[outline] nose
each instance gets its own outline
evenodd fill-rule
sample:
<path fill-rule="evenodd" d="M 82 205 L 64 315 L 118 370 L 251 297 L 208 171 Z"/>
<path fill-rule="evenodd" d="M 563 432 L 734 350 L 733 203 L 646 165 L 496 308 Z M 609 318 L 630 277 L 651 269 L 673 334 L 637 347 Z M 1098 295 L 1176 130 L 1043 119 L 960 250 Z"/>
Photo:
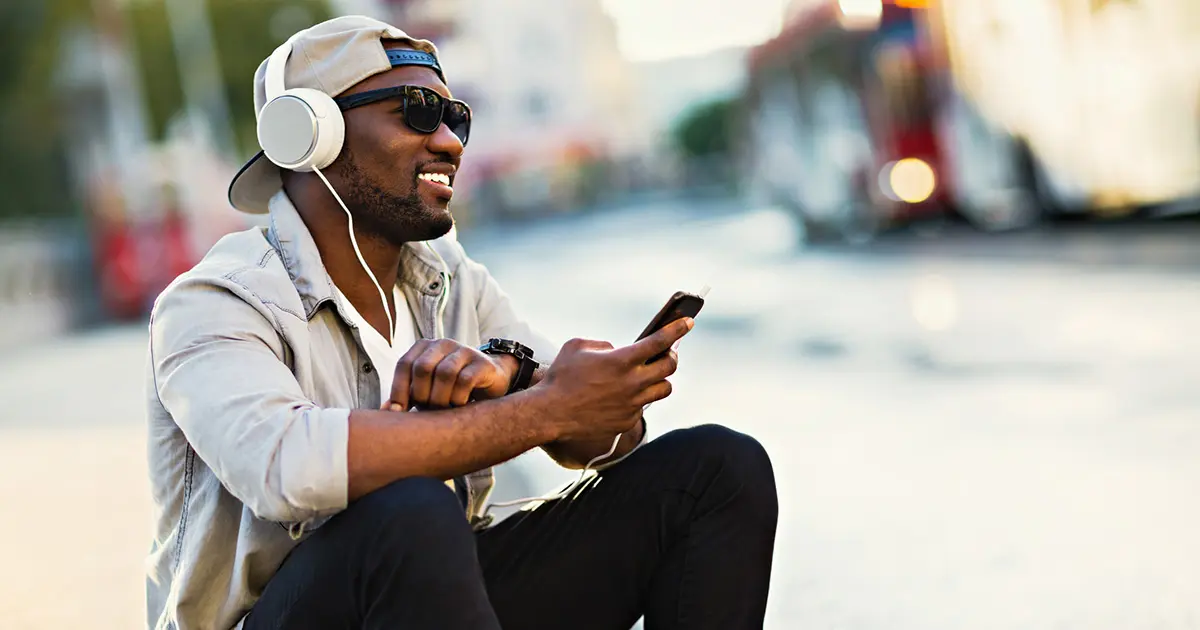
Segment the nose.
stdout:
<path fill-rule="evenodd" d="M 436 154 L 446 154 L 456 158 L 461 156 L 464 150 L 464 146 L 461 140 L 452 132 L 447 124 L 443 123 L 428 137 L 427 145 L 430 152 Z"/>

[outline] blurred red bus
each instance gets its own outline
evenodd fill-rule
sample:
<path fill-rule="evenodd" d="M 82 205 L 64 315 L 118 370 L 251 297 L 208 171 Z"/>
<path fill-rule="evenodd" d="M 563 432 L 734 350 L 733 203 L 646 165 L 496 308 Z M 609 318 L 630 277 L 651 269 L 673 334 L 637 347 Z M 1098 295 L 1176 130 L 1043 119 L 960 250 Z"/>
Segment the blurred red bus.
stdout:
<path fill-rule="evenodd" d="M 937 131 L 934 49 L 930 46 L 923 5 L 915 0 L 832 0 L 792 14 L 779 35 L 750 52 L 741 165 L 751 192 L 791 209 L 802 224 L 809 241 L 827 237 L 864 239 L 886 226 L 945 216 L 948 206 L 947 189 L 941 184 L 944 158 Z"/>
<path fill-rule="evenodd" d="M 1200 211 L 1200 2 L 1186 0 L 826 0 L 793 14 L 778 37 L 751 51 L 741 165 L 749 192 L 793 210 L 809 237 L 865 238 L 882 227 L 955 212 L 988 230 L 1026 226 L 1046 217 L 1123 215 L 1138 211 L 1162 214 Z"/>

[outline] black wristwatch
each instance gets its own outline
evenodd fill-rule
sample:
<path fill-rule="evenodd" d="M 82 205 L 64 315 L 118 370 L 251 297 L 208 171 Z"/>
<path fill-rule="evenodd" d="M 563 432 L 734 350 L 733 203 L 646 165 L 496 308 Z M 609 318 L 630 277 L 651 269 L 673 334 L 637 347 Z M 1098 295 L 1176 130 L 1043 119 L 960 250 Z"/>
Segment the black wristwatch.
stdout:
<path fill-rule="evenodd" d="M 497 338 L 492 338 L 478 349 L 485 354 L 494 355 L 510 355 L 516 357 L 519 363 L 519 367 L 511 382 L 507 393 L 513 393 L 528 388 L 538 364 L 533 358 L 533 350 L 515 341 Z"/>

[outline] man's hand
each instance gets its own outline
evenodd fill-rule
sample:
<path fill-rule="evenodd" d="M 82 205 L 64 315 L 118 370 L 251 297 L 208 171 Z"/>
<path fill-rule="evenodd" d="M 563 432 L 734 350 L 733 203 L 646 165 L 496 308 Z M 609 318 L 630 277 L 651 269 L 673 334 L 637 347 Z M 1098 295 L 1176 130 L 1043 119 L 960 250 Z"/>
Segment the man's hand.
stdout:
<path fill-rule="evenodd" d="M 435 340 L 420 340 L 401 357 L 396 365 L 390 398 L 382 407 L 396 411 L 405 411 L 414 406 L 432 409 L 440 409 L 465 406 L 469 401 L 498 398 L 506 394 L 518 365 L 515 358 L 507 355 L 489 356 L 476 349 L 448 339 Z"/>
<path fill-rule="evenodd" d="M 541 383 L 535 388 L 552 396 L 560 413 L 554 413 L 553 420 L 559 424 L 555 428 L 559 440 L 572 441 L 606 439 L 634 428 L 640 419 L 640 411 L 646 404 L 666 398 L 671 392 L 671 384 L 667 379 L 677 369 L 677 354 L 669 349 L 692 329 L 693 322 L 689 317 L 670 324 L 642 340 L 619 349 L 606 342 L 580 339 L 574 339 L 566 343 L 550 367 Z M 651 363 L 646 362 L 662 352 L 668 352 L 665 357 Z"/>

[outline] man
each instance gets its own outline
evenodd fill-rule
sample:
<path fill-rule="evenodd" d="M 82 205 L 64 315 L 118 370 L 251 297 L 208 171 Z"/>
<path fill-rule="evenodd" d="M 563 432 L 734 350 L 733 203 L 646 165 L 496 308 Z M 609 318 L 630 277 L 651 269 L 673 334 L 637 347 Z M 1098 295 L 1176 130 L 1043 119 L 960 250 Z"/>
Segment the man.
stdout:
<path fill-rule="evenodd" d="M 530 330 L 484 267 L 470 259 L 450 234 L 452 183 L 470 133 L 469 108 L 452 99 L 432 44 L 372 19 L 346 16 L 303 30 L 289 41 L 290 54 L 264 62 L 254 78 L 260 137 L 271 159 L 258 155 L 234 178 L 229 199 L 240 210 L 269 213 L 269 227 L 229 235 L 159 297 L 152 315 L 149 360 L 149 449 L 157 531 L 148 563 L 148 625 L 179 630 L 232 628 L 627 629 L 643 614 L 650 628 L 758 628 L 763 624 L 777 516 L 776 491 L 769 457 L 753 438 L 714 425 L 678 430 L 647 443 L 641 409 L 669 394 L 675 354 L 651 362 L 692 328 L 684 319 L 629 347 L 577 339 L 557 348 Z M 571 494 L 493 524 L 486 507 L 494 466 L 538 446 L 567 468 L 603 470 Z M 295 88 L 307 88 L 316 112 L 324 95 L 336 97 L 345 132 L 328 165 L 295 172 L 277 167 L 279 143 L 306 151 L 321 143 L 301 136 L 330 123 L 328 112 L 280 136 L 268 104 Z M 284 79 L 272 85 L 273 66 Z"/>

